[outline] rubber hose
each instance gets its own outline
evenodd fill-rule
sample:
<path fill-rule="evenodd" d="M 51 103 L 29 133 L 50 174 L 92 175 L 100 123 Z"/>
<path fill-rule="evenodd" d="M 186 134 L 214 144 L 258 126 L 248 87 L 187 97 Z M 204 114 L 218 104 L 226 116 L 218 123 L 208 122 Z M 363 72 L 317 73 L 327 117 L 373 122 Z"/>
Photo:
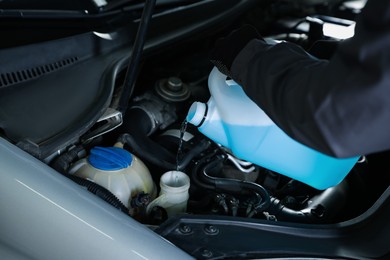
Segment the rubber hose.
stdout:
<path fill-rule="evenodd" d="M 324 191 L 320 194 L 311 198 L 312 203 L 305 208 L 300 210 L 291 209 L 287 207 L 278 199 L 269 195 L 267 191 L 262 186 L 255 183 L 248 182 L 229 179 L 218 178 L 207 175 L 207 171 L 217 166 L 217 164 L 222 162 L 222 157 L 209 163 L 201 169 L 202 164 L 206 163 L 205 159 L 194 168 L 193 177 L 195 184 L 206 189 L 214 189 L 226 192 L 241 193 L 245 193 L 251 190 L 259 194 L 263 199 L 261 204 L 256 208 L 257 212 L 265 210 L 270 214 L 275 216 L 278 220 L 306 223 L 324 223 L 334 216 L 337 209 L 333 209 L 332 206 L 334 203 L 343 205 L 345 201 L 345 195 L 347 192 L 348 184 L 346 180 L 335 186 Z M 315 210 L 318 205 L 325 210 L 324 215 L 320 215 Z"/>
<path fill-rule="evenodd" d="M 113 206 L 121 211 L 126 214 L 129 215 L 128 209 L 127 208 L 115 195 L 105 188 L 95 183 L 77 176 L 69 174 L 67 174 L 63 175 L 67 177 L 78 184 L 87 188 L 87 190 L 96 195 Z"/>
<path fill-rule="evenodd" d="M 270 203 L 270 197 L 268 193 L 262 186 L 255 183 L 251 183 L 247 182 L 229 179 L 217 178 L 208 176 L 205 172 L 210 164 L 203 166 L 204 164 L 214 156 L 214 154 L 210 155 L 212 156 L 205 157 L 197 163 L 193 169 L 192 174 L 192 180 L 195 185 L 202 188 L 213 191 L 217 190 L 229 193 L 237 193 L 241 194 L 245 193 L 253 193 L 257 194 L 261 198 L 255 208 L 257 212 L 261 211 L 269 207 Z M 213 167 L 222 161 L 222 157 L 219 160 L 215 160 L 211 163 Z M 201 170 L 202 165 L 203 169 Z"/>
<path fill-rule="evenodd" d="M 191 176 L 192 178 L 191 182 L 192 181 L 196 186 L 209 190 L 215 190 L 215 186 L 204 182 L 199 178 L 199 172 L 203 172 L 201 170 L 201 168 L 205 162 L 206 163 L 214 154 L 211 154 L 211 155 L 204 157 L 195 164 L 193 168 Z"/>
<path fill-rule="evenodd" d="M 191 161 L 195 157 L 212 145 L 209 140 L 204 140 L 197 144 L 195 147 L 185 154 L 179 165 L 176 165 L 176 159 L 173 154 L 157 143 L 151 140 L 147 135 L 150 131 L 152 126 L 149 122 L 149 117 L 143 110 L 135 109 L 129 109 L 126 122 L 140 122 L 133 126 L 125 124 L 122 129 L 125 133 L 119 136 L 117 141 L 130 147 L 132 152 L 138 155 L 142 159 L 160 167 L 166 170 L 174 169 L 183 170 Z"/>
<path fill-rule="evenodd" d="M 63 174 L 67 173 L 68 170 L 71 164 L 72 163 L 77 160 L 80 159 L 80 155 L 85 153 L 85 150 L 83 146 L 80 145 L 61 155 L 52 162 L 51 165 L 54 169 Z"/>
<path fill-rule="evenodd" d="M 210 147 L 211 143 L 209 140 L 202 140 L 192 149 L 184 155 L 184 158 L 180 161 L 178 166 L 178 170 L 182 170 L 188 166 L 188 165 L 194 157 L 198 155 L 205 150 Z"/>
<path fill-rule="evenodd" d="M 327 222 L 337 215 L 337 214 L 344 206 L 346 202 L 346 198 L 348 191 L 349 186 L 346 179 L 336 186 L 327 189 L 315 196 L 310 199 L 311 203 L 307 207 L 300 210 L 296 210 L 290 209 L 284 206 L 281 201 L 275 198 L 271 198 L 271 205 L 268 211 L 270 214 L 275 215 L 278 219 L 282 220 L 297 221 L 307 223 L 325 223 Z"/>
<path fill-rule="evenodd" d="M 118 139 L 117 141 L 123 144 L 127 145 L 131 148 L 133 153 L 137 154 L 141 159 L 147 161 L 164 169 L 175 169 L 176 165 L 161 158 L 157 157 L 157 151 L 152 149 L 149 147 L 139 145 L 139 138 L 135 138 L 131 135 L 128 133 L 124 134 L 122 134 Z"/>
<path fill-rule="evenodd" d="M 310 214 L 304 213 L 303 211 L 291 209 L 282 204 L 280 200 L 274 197 L 271 197 L 269 209 L 268 207 L 267 212 L 271 215 L 275 216 L 277 220 L 282 221 L 289 221 L 303 223 L 308 223 L 313 222 L 311 217 Z"/>
<path fill-rule="evenodd" d="M 246 192 L 250 191 L 254 192 L 261 196 L 262 199 L 259 205 L 256 206 L 256 210 L 263 210 L 268 208 L 270 204 L 270 196 L 265 188 L 257 183 L 238 180 L 232 179 L 228 179 L 208 176 L 207 171 L 211 168 L 215 168 L 217 164 L 219 164 L 225 159 L 222 157 L 217 160 L 215 160 L 206 165 L 201 172 L 201 179 L 207 183 L 214 186 L 216 190 L 226 192 L 241 194 L 248 193 Z"/>
<path fill-rule="evenodd" d="M 154 157 L 158 156 L 160 160 L 173 163 L 174 161 L 176 163 L 176 158 L 173 154 L 157 143 L 150 139 L 148 135 L 153 129 L 150 116 L 142 109 L 135 109 L 131 108 L 126 115 L 125 123 L 121 127 L 121 131 L 130 135 L 133 139 L 131 143 L 142 149 L 133 151 L 144 155 L 139 157 L 145 160 L 150 160 L 150 157 Z M 176 165 L 174 166 L 176 169 Z"/>

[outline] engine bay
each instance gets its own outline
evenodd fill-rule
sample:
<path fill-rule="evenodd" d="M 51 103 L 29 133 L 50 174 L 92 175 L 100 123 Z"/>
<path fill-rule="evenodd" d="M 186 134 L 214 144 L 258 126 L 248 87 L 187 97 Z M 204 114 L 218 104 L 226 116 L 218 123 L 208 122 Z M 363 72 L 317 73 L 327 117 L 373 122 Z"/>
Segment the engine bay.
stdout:
<path fill-rule="evenodd" d="M 361 7 L 355 7 L 348 1 L 328 1 L 324 4 L 319 4 L 314 1 L 299 1 L 295 4 L 285 1 L 266 1 L 240 16 L 230 24 L 217 26 L 202 36 L 198 35 L 146 52 L 141 61 L 130 100 L 124 113 L 117 109 L 127 75 L 128 49 L 113 51 L 112 58 L 102 61 L 96 71 L 103 73 L 109 65 L 115 64 L 111 78 L 112 90 L 92 90 L 95 99 L 88 92 L 92 87 L 82 82 L 88 88 L 73 101 L 78 102 L 85 97 L 85 107 L 93 107 L 91 120 L 84 122 L 80 118 L 90 117 L 87 113 L 71 117 L 80 131 L 73 130 L 68 133 L 80 133 L 80 138 L 74 135 L 66 140 L 60 139 L 61 146 L 42 154 L 34 142 L 40 143 L 39 137 L 33 142 L 34 136 L 25 139 L 25 128 L 8 124 L 0 125 L 1 134 L 55 170 L 88 190 L 125 214 L 156 231 L 177 214 L 200 219 L 218 217 L 237 223 L 257 219 L 266 221 L 305 224 L 332 224 L 341 223 L 357 217 L 367 211 L 378 199 L 389 186 L 390 180 L 387 170 L 388 152 L 362 156 L 343 181 L 336 186 L 323 190 L 319 190 L 283 175 L 237 157 L 228 149 L 216 143 L 198 131 L 197 127 L 187 123 L 185 119 L 191 104 L 196 101 L 207 102 L 210 97 L 207 81 L 212 65 L 208 59 L 208 53 L 217 39 L 242 24 L 250 23 L 256 26 L 265 38 L 269 40 L 294 42 L 319 58 L 326 59 L 330 57 L 340 38 L 329 30 L 325 36 L 324 25 L 347 29 L 354 25 L 354 20 Z M 39 80 L 38 74 L 19 79 L 3 76 L 0 87 Z M 83 60 L 75 57 L 56 68 L 40 72 L 44 76 L 63 68 L 70 69 Z M 182 194 L 175 194 L 173 202 L 160 198 L 168 187 L 168 192 L 178 188 Z M 7 127 L 22 130 L 17 134 L 10 134 Z M 53 125 L 61 124 L 63 120 L 57 118 Z M 164 177 L 168 173 L 175 173 L 173 177 Z M 207 234 L 216 232 L 211 226 Z M 106 32 L 98 37 L 113 35 Z M 43 132 L 37 126 L 35 133 Z M 182 226 L 182 234 L 186 233 L 186 228 Z M 104 106 L 104 111 L 94 111 Z M 176 178 L 173 182 L 164 178 Z M 48 142 L 42 142 L 41 148 Z M 45 100 L 52 97 L 45 95 Z"/>
<path fill-rule="evenodd" d="M 161 176 L 166 172 L 177 171 L 183 172 L 190 178 L 189 197 L 187 206 L 184 214 L 203 215 L 218 215 L 234 217 L 253 218 L 301 223 L 336 223 L 350 219 L 364 212 L 375 199 L 368 184 L 367 178 L 373 178 L 371 160 L 374 164 L 377 159 L 370 156 L 360 158 L 345 180 L 336 186 L 325 190 L 318 190 L 295 180 L 238 158 L 227 149 L 214 142 L 199 132 L 197 128 L 185 122 L 186 112 L 193 101 L 206 100 L 210 97 L 207 88 L 207 74 L 189 80 L 180 67 L 164 73 L 165 77 L 153 80 L 150 72 L 154 70 L 148 68 L 145 81 L 141 80 L 142 88 L 149 87 L 148 91 L 141 93 L 133 98 L 120 126 L 96 138 L 90 139 L 84 144 L 73 147 L 67 152 L 54 159 L 50 164 L 57 170 L 70 177 L 79 168 L 77 160 L 84 160 L 90 156 L 90 150 L 99 147 L 120 147 L 137 157 L 144 163 L 155 185 L 155 190 L 131 191 L 131 196 L 128 202 L 116 206 L 142 223 L 150 225 L 160 225 L 169 218 L 164 207 L 157 207 L 147 212 L 147 207 L 156 197 L 156 192 L 162 190 L 159 186 Z M 190 69 L 191 73 L 198 71 Z M 97 181 L 98 177 L 92 181 Z"/>
<path fill-rule="evenodd" d="M 120 118 L 115 114 L 96 124 L 81 138 L 82 142 L 73 146 L 66 152 L 51 161 L 50 165 L 67 176 L 75 173 L 79 167 L 71 166 L 79 160 L 86 160 L 90 155 L 90 150 L 96 147 L 109 147 L 114 146 L 123 148 L 144 163 L 153 181 L 155 189 L 146 191 L 138 188 L 130 191 L 130 199 L 115 206 L 146 225 L 161 225 L 169 216 L 163 206 L 156 206 L 152 209 L 148 206 L 157 196 L 161 189 L 159 185 L 161 176 L 166 172 L 175 171 L 183 172 L 190 178 L 189 197 L 185 210 L 179 213 L 195 215 L 215 215 L 303 223 L 337 223 L 351 219 L 366 211 L 381 193 L 376 187 L 380 182 L 382 187 L 386 188 L 385 180 L 376 171 L 377 160 L 386 154 L 362 156 L 348 175 L 339 185 L 325 190 L 318 190 L 293 179 L 238 158 L 227 149 L 214 142 L 199 132 L 197 128 L 185 122 L 185 118 L 190 105 L 195 101 L 206 102 L 210 96 L 207 84 L 207 78 L 212 66 L 208 60 L 207 54 L 215 39 L 227 32 L 230 28 L 226 28 L 206 41 L 190 40 L 191 52 L 182 45 L 167 49 L 165 53 L 150 56 L 143 61 L 133 94 L 125 114 Z M 322 39 L 332 40 L 330 45 L 325 43 L 312 46 L 319 34 L 317 28 L 320 21 L 346 27 L 353 25 L 353 21 L 329 16 L 315 15 L 301 19 L 295 19 L 295 25 L 291 28 L 281 19 L 277 21 L 280 25 L 278 32 L 268 32 L 267 39 L 275 40 L 292 41 L 307 49 L 311 46 L 310 52 L 325 59 L 330 56 L 337 38 L 321 35 Z M 117 76 L 115 89 L 120 89 L 126 76 L 124 69 Z M 114 96 L 110 106 L 114 108 L 118 101 Z M 108 131 L 101 130 L 109 127 Z"/>

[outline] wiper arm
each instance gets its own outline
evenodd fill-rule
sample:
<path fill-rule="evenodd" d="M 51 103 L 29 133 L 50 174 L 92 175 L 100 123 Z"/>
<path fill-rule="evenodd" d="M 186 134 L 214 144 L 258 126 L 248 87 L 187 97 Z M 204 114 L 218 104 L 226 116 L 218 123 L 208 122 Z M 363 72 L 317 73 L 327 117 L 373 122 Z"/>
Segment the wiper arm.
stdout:
<path fill-rule="evenodd" d="M 113 1 L 109 1 L 105 3 L 108 3 L 100 6 L 100 12 L 104 12 L 111 11 L 116 9 L 135 10 L 139 10 L 143 9 L 145 5 L 145 1 L 129 0 L 117 0 Z M 173 6 L 179 6 L 191 4 L 201 1 L 199 0 L 158 0 L 157 2 L 156 0 L 155 8 L 161 8 Z M 94 2 L 99 2 L 103 1 L 105 2 L 105 0 L 90 0 Z"/>
<path fill-rule="evenodd" d="M 51 10 L 41 9 L 43 10 L 37 9 L 32 10 L 24 9 L 0 9 L 0 17 L 3 18 L 55 18 L 59 19 L 68 18 L 78 18 L 84 16 L 88 14 L 89 13 L 84 10 Z"/>

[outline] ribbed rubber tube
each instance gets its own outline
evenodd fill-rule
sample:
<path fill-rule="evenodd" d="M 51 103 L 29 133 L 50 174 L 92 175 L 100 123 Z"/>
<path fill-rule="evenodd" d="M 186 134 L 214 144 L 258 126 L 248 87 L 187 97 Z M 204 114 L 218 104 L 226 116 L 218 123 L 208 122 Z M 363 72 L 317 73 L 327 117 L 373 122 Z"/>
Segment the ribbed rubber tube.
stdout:
<path fill-rule="evenodd" d="M 76 175 L 66 174 L 65 176 L 72 180 L 78 184 L 87 188 L 87 190 L 110 204 L 121 211 L 127 214 L 128 216 L 129 212 L 127 208 L 115 195 L 105 188 L 95 183 L 77 176 Z"/>

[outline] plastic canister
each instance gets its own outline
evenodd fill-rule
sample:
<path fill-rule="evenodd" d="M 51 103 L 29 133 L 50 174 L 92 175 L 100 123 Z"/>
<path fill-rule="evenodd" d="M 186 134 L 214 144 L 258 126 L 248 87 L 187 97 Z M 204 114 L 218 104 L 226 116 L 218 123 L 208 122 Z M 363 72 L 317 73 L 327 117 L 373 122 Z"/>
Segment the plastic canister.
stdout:
<path fill-rule="evenodd" d="M 88 157 L 80 160 L 73 165 L 70 170 L 70 174 L 74 174 L 78 176 L 92 181 L 104 187 L 113 193 L 126 207 L 130 208 L 131 198 L 141 192 L 150 194 L 153 199 L 156 197 L 156 188 L 149 171 L 145 164 L 137 157 L 124 149 L 116 147 L 98 147 L 92 148 Z"/>
<path fill-rule="evenodd" d="M 161 176 L 160 181 L 160 191 L 159 196 L 148 205 L 147 210 L 148 214 L 154 206 L 161 206 L 166 210 L 168 217 L 172 216 L 176 214 L 185 212 L 187 208 L 187 204 L 189 197 L 188 191 L 190 186 L 190 180 L 188 176 L 183 172 L 174 170 L 166 172 Z"/>
<path fill-rule="evenodd" d="M 221 145 L 229 149 L 239 158 L 292 178 L 320 190 L 334 186 L 343 180 L 360 157 L 344 158 L 336 158 L 323 154 L 300 143 L 291 138 L 278 127 L 273 122 L 260 107 L 259 107 L 246 95 L 241 86 L 232 80 L 226 80 L 226 76 L 220 72 L 214 67 L 209 76 L 208 84 L 211 96 L 207 103 L 194 102 L 188 112 L 186 120 L 197 127 L 200 132 Z"/>

